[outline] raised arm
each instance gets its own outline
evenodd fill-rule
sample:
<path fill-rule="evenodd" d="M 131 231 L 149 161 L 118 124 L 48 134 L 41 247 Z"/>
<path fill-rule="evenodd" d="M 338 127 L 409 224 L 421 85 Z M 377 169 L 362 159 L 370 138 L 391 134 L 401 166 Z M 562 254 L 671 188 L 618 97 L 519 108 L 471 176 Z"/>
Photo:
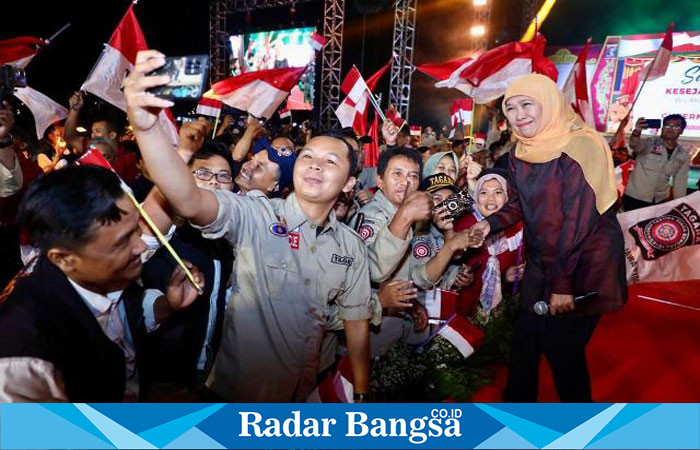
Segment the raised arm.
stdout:
<path fill-rule="evenodd" d="M 238 162 L 243 161 L 250 150 L 255 136 L 262 126 L 258 119 L 251 117 L 243 134 L 239 141 L 236 144 L 232 153 L 233 160 Z"/>
<path fill-rule="evenodd" d="M 164 65 L 164 55 L 154 50 L 138 52 L 135 68 L 124 81 L 124 92 L 127 104 L 127 113 L 144 160 L 155 184 L 170 204 L 174 212 L 197 225 L 207 225 L 215 220 L 218 212 L 219 204 L 213 193 L 198 188 L 186 164 L 173 148 L 157 120 L 161 109 L 173 106 L 172 102 L 154 96 L 147 92 L 149 88 L 166 84 L 169 80 L 168 75 L 148 76 L 148 73 Z"/>
<path fill-rule="evenodd" d="M 85 149 L 82 146 L 82 141 L 77 133 L 77 128 L 80 112 L 84 104 L 83 93 L 80 91 L 75 91 L 69 100 L 70 109 L 65 124 L 65 138 L 72 148 L 79 153 L 83 153 Z"/>

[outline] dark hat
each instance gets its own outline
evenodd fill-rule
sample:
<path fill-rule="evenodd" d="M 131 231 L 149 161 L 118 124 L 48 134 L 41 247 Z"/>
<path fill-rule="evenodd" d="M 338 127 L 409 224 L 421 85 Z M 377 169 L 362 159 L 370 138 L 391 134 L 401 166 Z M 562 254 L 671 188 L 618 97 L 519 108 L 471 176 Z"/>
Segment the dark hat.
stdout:
<path fill-rule="evenodd" d="M 453 192 L 459 192 L 460 189 L 454 184 L 454 180 L 449 176 L 442 173 L 438 173 L 424 178 L 421 182 L 420 189 L 429 193 L 433 193 L 439 190 L 444 189 L 449 189 Z"/>

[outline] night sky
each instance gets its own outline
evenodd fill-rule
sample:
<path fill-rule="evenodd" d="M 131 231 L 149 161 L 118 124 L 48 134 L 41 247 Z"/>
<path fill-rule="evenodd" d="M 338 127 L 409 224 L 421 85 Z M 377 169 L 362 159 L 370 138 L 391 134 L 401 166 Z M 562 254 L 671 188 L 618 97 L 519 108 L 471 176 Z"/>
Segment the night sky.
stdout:
<path fill-rule="evenodd" d="M 71 22 L 72 26 L 39 54 L 29 66 L 27 74 L 29 85 L 67 106 L 69 95 L 83 82 L 129 3 L 123 0 L 31 1 L 3 2 L 3 25 L 0 29 L 0 39 L 21 35 L 48 37 L 66 23 Z M 663 32 L 670 21 L 676 21 L 676 30 L 700 30 L 700 17 L 697 0 L 678 0 L 671 2 L 632 0 L 607 1 L 601 0 L 558 0 L 542 29 L 550 45 L 567 45 L 582 44 L 589 35 L 595 43 L 602 43 L 606 35 Z M 204 0 L 141 0 L 134 8 L 150 46 L 171 55 L 208 53 L 208 25 L 209 3 Z M 436 62 L 464 56 L 468 47 L 471 0 L 419 0 L 415 63 Z M 393 11 L 382 6 L 392 3 L 387 0 L 346 0 L 346 22 L 343 71 L 355 63 L 367 78 L 390 57 Z M 247 18 L 244 13 L 228 17 L 229 32 L 234 33 L 254 29 L 263 30 L 304 26 L 321 26 L 322 0 L 297 5 L 295 14 L 291 15 L 288 7 L 256 11 Z M 458 91 L 433 89 L 431 80 L 421 74 L 414 74 L 411 122 L 424 124 L 447 121 L 447 109 L 451 100 L 460 96 Z M 504 42 L 518 38 L 520 0 L 493 0 L 494 4 L 491 40 Z M 388 92 L 388 74 L 378 88 L 386 100 Z M 380 11 L 362 14 L 372 7 Z"/>

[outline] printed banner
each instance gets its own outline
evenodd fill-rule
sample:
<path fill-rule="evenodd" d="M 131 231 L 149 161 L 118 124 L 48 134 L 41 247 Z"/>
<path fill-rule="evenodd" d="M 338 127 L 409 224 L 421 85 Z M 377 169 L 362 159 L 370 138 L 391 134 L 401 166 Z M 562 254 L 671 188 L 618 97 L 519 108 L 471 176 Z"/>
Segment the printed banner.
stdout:
<path fill-rule="evenodd" d="M 634 109 L 627 131 L 631 131 L 637 118 L 662 119 L 669 114 L 681 114 L 686 120 L 688 125 L 683 134 L 684 137 L 700 137 L 700 58 L 676 58 L 670 64 L 667 72 L 663 77 L 646 83 L 643 88 Z M 620 92 L 610 107 L 610 113 L 608 118 L 607 131 L 614 133 L 617 129 L 620 120 L 628 113 L 635 94 L 641 86 L 643 79 L 641 75 L 642 68 L 651 62 L 651 58 L 628 58 L 624 66 Z M 643 134 L 657 134 L 661 130 L 645 130 Z"/>
<path fill-rule="evenodd" d="M 685 197 L 658 205 L 619 214 L 618 219 L 624 234 L 628 284 L 647 282 L 667 282 L 700 279 L 700 238 L 700 191 Z"/>
<path fill-rule="evenodd" d="M 168 448 L 234 449 L 285 448 L 327 449 L 349 448 L 362 449 L 418 448 L 445 449 L 567 448 L 572 449 L 659 449 L 663 448 L 700 449 L 700 404 L 354 404 L 319 405 L 315 404 L 1 404 L 0 409 L 0 449 L 55 449 Z"/>

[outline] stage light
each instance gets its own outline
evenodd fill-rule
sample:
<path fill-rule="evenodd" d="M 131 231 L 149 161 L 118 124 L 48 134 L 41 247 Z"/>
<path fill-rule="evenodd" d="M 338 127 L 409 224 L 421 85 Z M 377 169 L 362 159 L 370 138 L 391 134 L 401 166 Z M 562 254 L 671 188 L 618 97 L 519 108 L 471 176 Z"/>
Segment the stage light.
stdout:
<path fill-rule="evenodd" d="M 473 0 L 473 6 L 482 6 L 486 5 L 487 1 L 488 0 Z"/>
<path fill-rule="evenodd" d="M 76 128 L 76 131 L 79 133 L 86 133 L 87 131 L 87 129 L 81 126 L 80 126 Z"/>
<path fill-rule="evenodd" d="M 486 30 L 484 25 L 476 25 L 471 27 L 471 35 L 476 37 L 485 35 Z"/>

